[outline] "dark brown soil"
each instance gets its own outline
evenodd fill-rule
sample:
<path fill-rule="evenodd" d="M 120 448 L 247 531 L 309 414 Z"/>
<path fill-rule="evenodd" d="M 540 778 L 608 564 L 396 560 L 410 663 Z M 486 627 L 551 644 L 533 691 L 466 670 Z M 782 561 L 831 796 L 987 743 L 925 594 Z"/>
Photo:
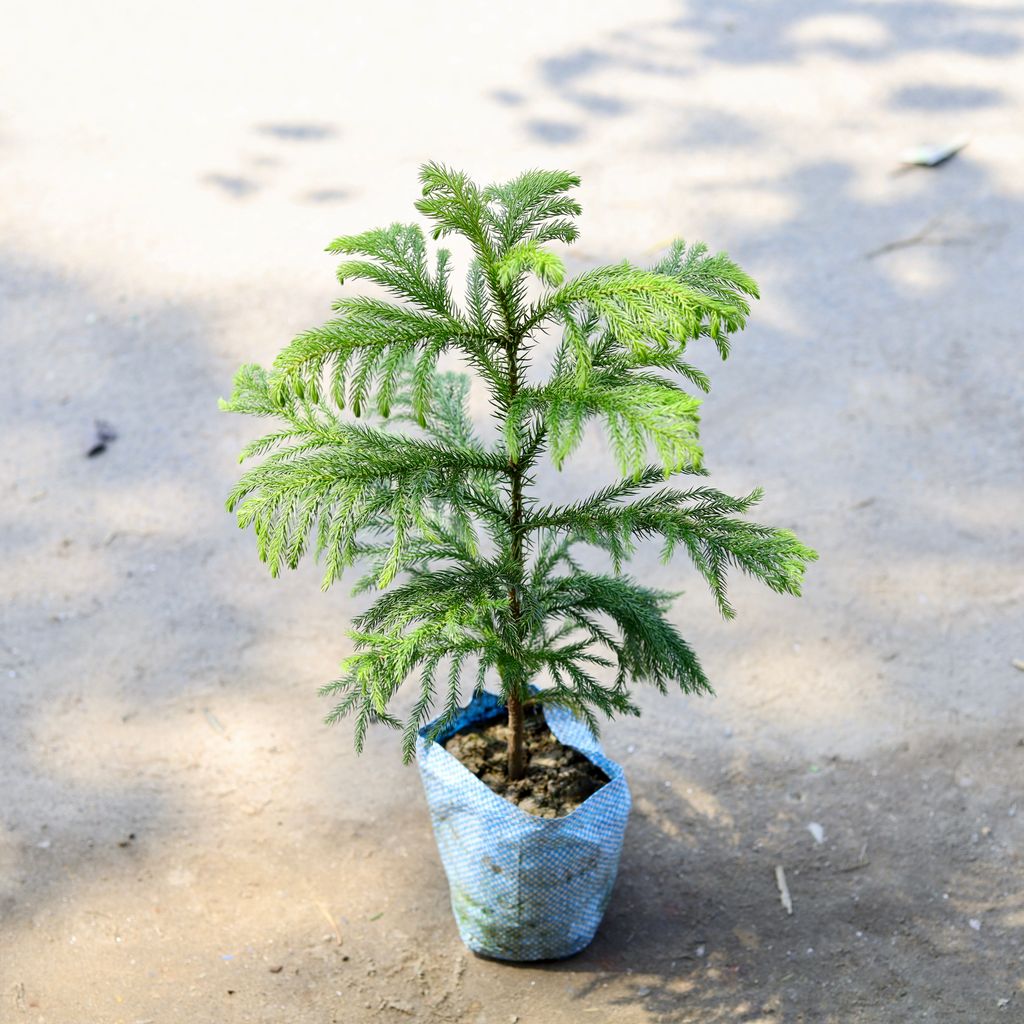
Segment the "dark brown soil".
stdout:
<path fill-rule="evenodd" d="M 506 777 L 506 758 L 508 727 L 506 717 L 483 726 L 456 734 L 445 743 L 446 749 L 495 792 L 517 805 L 525 812 L 546 818 L 562 817 L 572 812 L 590 796 L 609 781 L 604 772 L 576 749 L 562 744 L 549 729 L 540 710 L 527 712 L 525 727 L 527 771 L 523 779 L 511 782 Z"/>

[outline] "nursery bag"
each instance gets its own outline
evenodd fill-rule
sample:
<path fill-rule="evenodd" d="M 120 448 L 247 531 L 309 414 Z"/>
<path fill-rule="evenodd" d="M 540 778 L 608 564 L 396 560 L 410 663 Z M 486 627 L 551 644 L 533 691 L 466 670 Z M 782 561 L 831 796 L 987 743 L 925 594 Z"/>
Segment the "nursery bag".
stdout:
<path fill-rule="evenodd" d="M 516 961 L 565 958 L 590 944 L 608 903 L 615 880 L 631 799 L 622 767 L 605 756 L 590 729 L 563 708 L 545 708 L 546 723 L 559 741 L 576 749 L 603 770 L 609 781 L 567 816 L 543 819 L 524 811 L 489 788 L 443 747 L 443 742 L 467 727 L 486 723 L 503 715 L 503 705 L 493 694 L 478 694 L 434 740 L 427 739 L 432 723 L 419 732 L 417 757 L 437 844 L 448 879 L 453 911 L 463 943 L 473 951 L 495 958 Z"/>

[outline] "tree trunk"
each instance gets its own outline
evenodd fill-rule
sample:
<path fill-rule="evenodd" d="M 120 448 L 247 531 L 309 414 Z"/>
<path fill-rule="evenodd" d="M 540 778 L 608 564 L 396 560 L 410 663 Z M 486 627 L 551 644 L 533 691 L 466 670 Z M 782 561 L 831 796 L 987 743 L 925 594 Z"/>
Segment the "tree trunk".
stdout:
<path fill-rule="evenodd" d="M 509 722 L 507 772 L 509 780 L 519 780 L 525 775 L 526 763 L 524 744 L 523 689 L 520 679 L 514 678 L 511 683 L 507 706 Z M 523 518 L 523 467 L 516 462 L 510 466 L 510 487 L 511 495 L 510 524 L 512 532 L 511 553 L 520 581 L 525 571 L 525 562 L 522 534 L 518 531 Z M 509 397 L 514 399 L 520 387 L 517 345 L 518 339 L 512 338 L 507 348 L 509 368 Z M 511 617 L 517 629 L 521 634 L 522 610 L 517 586 L 511 586 L 509 594 Z"/>
<path fill-rule="evenodd" d="M 509 726 L 507 748 L 507 772 L 509 780 L 517 780 L 524 777 L 526 768 L 524 733 L 524 713 L 521 699 L 518 694 L 509 697 L 508 706 Z"/>

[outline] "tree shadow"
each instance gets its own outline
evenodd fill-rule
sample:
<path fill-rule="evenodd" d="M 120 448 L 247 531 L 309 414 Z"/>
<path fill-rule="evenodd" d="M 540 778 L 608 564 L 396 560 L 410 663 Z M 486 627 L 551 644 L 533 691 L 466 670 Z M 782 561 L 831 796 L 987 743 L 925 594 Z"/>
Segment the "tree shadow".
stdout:
<path fill-rule="evenodd" d="M 217 188 L 230 197 L 236 199 L 245 199 L 259 192 L 262 187 L 252 179 L 239 175 L 232 175 L 216 173 L 206 174 L 202 181 Z"/>
<path fill-rule="evenodd" d="M 215 187 L 224 195 L 235 200 L 247 200 L 260 193 L 272 194 L 281 188 L 282 179 L 295 176 L 296 170 L 309 165 L 309 160 L 315 148 L 308 144 L 337 142 L 340 136 L 338 129 L 330 124 L 298 121 L 261 123 L 252 127 L 251 131 L 262 139 L 279 146 L 280 153 L 260 153 L 240 158 L 239 163 L 246 165 L 244 170 L 206 173 L 201 179 L 204 184 Z M 318 172 L 306 171 L 304 184 L 295 193 L 295 201 L 305 204 L 322 205 L 345 202 L 353 197 L 352 189 L 318 185 L 314 180 Z M 300 153 L 293 144 L 299 144 Z"/>
<path fill-rule="evenodd" d="M 255 130 L 259 133 L 279 140 L 293 142 L 311 142 L 320 141 L 334 137 L 338 131 L 331 125 L 319 123 L 297 122 L 278 122 L 258 125 Z"/>
<path fill-rule="evenodd" d="M 541 143 L 578 141 L 600 130 L 600 120 L 630 116 L 645 108 L 670 112 L 662 88 L 622 90 L 622 84 L 694 79 L 695 106 L 716 112 L 695 81 L 712 67 L 791 66 L 820 56 L 862 64 L 877 64 L 913 54 L 945 53 L 1002 61 L 1020 52 L 1024 14 L 1018 8 L 915 1 L 880 4 L 857 0 L 823 6 L 810 2 L 734 2 L 711 5 L 681 3 L 681 15 L 609 32 L 603 40 L 537 59 L 534 88 L 500 89 L 491 94 L 498 103 L 522 109 L 525 134 Z M 974 110 L 1006 103 L 1005 91 L 995 87 L 959 86 L 944 82 L 924 82 L 899 91 L 891 103 L 914 110 Z M 567 117 L 538 119 L 530 116 L 531 92 L 547 104 L 553 99 L 565 105 Z M 712 135 L 729 137 L 729 121 L 709 125 Z M 685 149 L 685 134 L 678 148 Z"/>
<path fill-rule="evenodd" d="M 304 193 L 301 197 L 303 201 L 316 204 L 329 204 L 343 202 L 351 197 L 351 193 L 347 190 L 326 188 L 327 189 L 315 189 Z"/>
<path fill-rule="evenodd" d="M 673 29 L 691 34 L 698 42 L 701 58 L 730 63 L 789 63 L 818 53 L 866 63 L 892 59 L 901 55 L 936 51 L 990 58 L 1005 58 L 1020 51 L 1019 29 L 1024 25 L 1024 14 L 1017 8 L 924 0 L 879 4 L 858 0 L 828 4 L 827 10 L 812 1 L 759 3 L 751 0 L 712 7 L 695 7 L 670 23 Z"/>
<path fill-rule="evenodd" d="M 582 978 L 573 990 L 581 1005 L 602 1000 L 602 989 L 613 986 L 612 1006 L 643 1008 L 649 1021 L 841 1021 L 882 1018 L 944 1006 L 951 1015 L 973 1005 L 985 1020 L 1018 991 L 1015 965 L 1003 951 L 1021 946 L 1024 897 L 1013 853 L 1024 834 L 997 787 L 1010 776 L 998 766 L 1015 749 L 1016 733 L 1006 732 L 987 750 L 973 753 L 969 771 L 989 776 L 992 786 L 979 793 L 950 757 L 955 745 L 946 740 L 896 750 L 869 761 L 832 760 L 821 765 L 785 765 L 736 755 L 722 764 L 668 754 L 658 775 L 642 769 L 631 776 L 636 800 L 615 896 L 594 945 L 573 959 L 530 969 Z M 774 873 L 782 865 L 794 908 L 790 916 L 782 904 Z M 962 990 L 949 999 L 947 963 L 955 957 Z M 820 844 L 806 826 L 823 823 Z M 936 855 L 921 863 L 918 852 L 922 844 Z"/>
<path fill-rule="evenodd" d="M 211 310 L 96 291 L 88 282 L 7 252 L 0 260 L 0 332 L 22 342 L 8 347 L 1 391 L 9 439 L 0 466 L 7 497 L 0 510 L 9 598 L 0 635 L 0 781 L 19 796 L 0 805 L 0 912 L 10 927 L 39 919 L 70 890 L 83 891 L 121 871 L 131 875 L 163 846 L 184 845 L 209 825 L 202 806 L 230 791 L 235 802 L 259 801 L 260 768 L 239 789 L 237 768 L 249 758 L 259 762 L 288 729 L 266 711 L 275 691 L 291 686 L 266 670 L 265 646 L 274 635 L 264 598 L 274 599 L 262 568 L 246 558 L 253 577 L 240 585 L 226 566 L 246 544 L 222 506 L 246 427 L 217 412 L 217 397 L 229 388 L 233 362 L 214 345 Z M 97 418 L 113 423 L 118 436 L 93 458 L 87 456 Z M 300 622 L 284 612 L 298 643 L 307 643 L 318 616 Z M 261 597 L 245 608 L 258 578 Z M 41 367 L 38 346 L 45 346 L 49 357 Z"/>
<path fill-rule="evenodd" d="M 888 101 L 891 106 L 919 110 L 970 110 L 993 107 L 1005 103 L 1005 96 L 995 89 L 983 87 L 929 83 L 902 87 L 891 95 Z"/>

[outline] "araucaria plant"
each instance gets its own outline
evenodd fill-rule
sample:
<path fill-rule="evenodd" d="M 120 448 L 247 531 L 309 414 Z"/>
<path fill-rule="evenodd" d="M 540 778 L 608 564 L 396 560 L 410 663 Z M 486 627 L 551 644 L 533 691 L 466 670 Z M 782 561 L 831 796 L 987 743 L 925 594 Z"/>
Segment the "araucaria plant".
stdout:
<path fill-rule="evenodd" d="M 478 688 L 495 687 L 508 711 L 508 776 L 524 775 L 524 710 L 530 705 L 561 705 L 596 727 L 598 715 L 638 714 L 630 689 L 637 683 L 707 694 L 711 687 L 694 653 L 668 615 L 675 595 L 641 585 L 621 571 L 637 540 L 658 538 L 665 559 L 683 551 L 706 581 L 723 616 L 731 618 L 726 571 L 737 568 L 780 592 L 798 594 L 806 563 L 817 556 L 791 533 L 742 519 L 762 492 L 735 498 L 707 485 L 698 435 L 698 400 L 682 384 L 706 393 L 709 377 L 686 359 L 688 345 L 707 338 L 725 359 L 732 334 L 744 327 L 757 286 L 730 258 L 679 241 L 650 269 L 624 262 L 585 271 L 570 280 L 552 243 L 571 244 L 578 236 L 575 174 L 532 170 L 506 183 L 480 187 L 462 173 L 431 163 L 421 170 L 422 194 L 415 208 L 433 224 L 433 239 L 460 234 L 472 250 L 462 304 L 451 293 L 451 254 L 441 247 L 431 259 L 421 227 L 407 223 L 336 239 L 328 250 L 341 256 L 338 281 L 369 280 L 380 292 L 336 299 L 336 318 L 294 339 L 267 370 L 243 365 L 225 409 L 279 420 L 277 429 L 247 446 L 241 457 L 267 456 L 242 476 L 227 502 L 242 528 L 254 527 L 260 556 L 275 577 L 284 565 L 294 569 L 311 546 L 323 560 L 325 589 L 357 562 L 365 567 L 355 589 L 384 591 L 355 621 L 342 676 L 322 690 L 338 700 L 328 720 L 354 716 L 357 749 L 372 722 L 402 728 L 407 759 L 436 701 L 442 710 L 436 728 L 449 724 L 458 709 L 465 668 Z M 622 479 L 569 504 L 547 503 L 534 489 L 534 471 L 545 456 L 559 468 L 579 447 L 591 420 L 602 424 Z M 437 370 L 442 354 L 460 356 L 486 389 L 498 429 L 494 440 L 481 440 L 468 414 L 469 377 Z M 612 572 L 585 571 L 574 555 L 578 544 L 605 550 Z M 404 720 L 391 709 L 396 692 L 409 679 L 419 692 Z M 546 376 L 539 378 L 538 341 L 555 336 Z M 680 489 L 667 482 L 679 474 L 693 479 Z"/>

